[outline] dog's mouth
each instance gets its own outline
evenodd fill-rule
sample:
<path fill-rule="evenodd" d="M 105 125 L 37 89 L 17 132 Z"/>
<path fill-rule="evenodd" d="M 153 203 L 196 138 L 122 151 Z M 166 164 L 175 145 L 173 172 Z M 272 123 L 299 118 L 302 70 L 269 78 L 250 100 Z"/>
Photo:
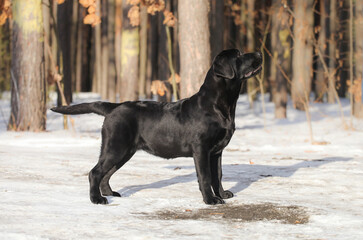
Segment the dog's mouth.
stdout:
<path fill-rule="evenodd" d="M 242 76 L 245 78 L 249 78 L 253 76 L 258 74 L 261 70 L 262 69 L 262 65 L 260 65 L 254 70 L 250 71 Z"/>

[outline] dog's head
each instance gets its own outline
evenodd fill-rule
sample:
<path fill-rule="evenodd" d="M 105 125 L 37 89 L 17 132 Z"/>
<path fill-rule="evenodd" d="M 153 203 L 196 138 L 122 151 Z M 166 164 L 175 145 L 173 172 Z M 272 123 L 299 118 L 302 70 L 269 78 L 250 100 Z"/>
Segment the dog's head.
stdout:
<path fill-rule="evenodd" d="M 225 79 L 236 80 L 240 80 L 247 79 L 256 75 L 261 71 L 262 67 L 262 56 L 260 52 L 248 53 L 242 54 L 239 50 L 235 49 L 231 49 L 223 51 L 215 57 L 212 67 L 214 72 L 217 76 Z"/>

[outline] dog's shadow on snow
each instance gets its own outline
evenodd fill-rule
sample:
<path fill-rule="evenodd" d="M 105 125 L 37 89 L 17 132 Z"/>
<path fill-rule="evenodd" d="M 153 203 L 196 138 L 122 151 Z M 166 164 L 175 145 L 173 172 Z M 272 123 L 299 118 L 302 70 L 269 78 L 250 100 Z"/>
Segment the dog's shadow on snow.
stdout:
<path fill-rule="evenodd" d="M 231 188 L 229 190 L 236 194 L 247 188 L 253 183 L 268 177 L 281 177 L 288 178 L 295 174 L 299 169 L 306 168 L 317 168 L 323 165 L 338 162 L 345 162 L 350 160 L 353 158 L 337 157 L 308 160 L 303 160 L 296 164 L 284 166 L 261 165 L 253 164 L 223 165 L 223 176 L 222 182 L 233 182 L 236 184 Z M 180 183 L 192 182 L 193 181 L 197 182 L 196 173 L 194 172 L 190 174 L 182 175 L 148 184 L 127 186 L 117 191 L 124 197 L 128 197 L 137 192 L 147 189 L 158 189 Z M 195 168 L 191 166 L 184 166 L 180 168 Z M 175 166 L 170 166 L 170 169 L 174 169 L 180 167 Z"/>

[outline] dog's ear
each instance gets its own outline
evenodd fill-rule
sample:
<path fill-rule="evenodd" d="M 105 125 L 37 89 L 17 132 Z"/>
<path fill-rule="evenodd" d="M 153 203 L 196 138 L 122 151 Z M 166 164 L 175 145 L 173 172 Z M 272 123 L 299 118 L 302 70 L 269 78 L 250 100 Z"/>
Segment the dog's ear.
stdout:
<path fill-rule="evenodd" d="M 226 59 L 221 58 L 217 56 L 214 61 L 213 64 L 213 70 L 215 74 L 219 77 L 225 78 L 228 79 L 232 79 L 235 77 L 235 73 L 233 69 L 233 68 L 229 62 L 230 61 L 226 61 Z"/>

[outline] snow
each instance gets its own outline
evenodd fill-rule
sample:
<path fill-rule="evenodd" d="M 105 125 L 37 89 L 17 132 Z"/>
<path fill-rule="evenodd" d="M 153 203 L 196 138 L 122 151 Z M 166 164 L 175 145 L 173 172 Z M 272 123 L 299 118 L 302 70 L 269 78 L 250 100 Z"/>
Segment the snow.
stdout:
<path fill-rule="evenodd" d="M 62 130 L 62 116 L 48 111 L 47 118 L 47 131 L 39 133 L 17 132 L 6 132 L 6 124 L 10 114 L 9 97 L 4 94 L 0 104 L 0 239 L 192 239 L 363 239 L 363 120 L 353 119 L 354 130 L 346 130 L 343 126 L 337 105 L 311 103 L 311 110 L 314 141 L 328 141 L 328 145 L 312 145 L 309 140 L 309 133 L 304 112 L 297 111 L 288 106 L 288 119 L 275 121 L 273 103 L 267 103 L 266 124 L 265 128 L 260 102 L 256 102 L 253 110 L 249 109 L 246 96 L 241 96 L 238 102 L 236 117 L 236 132 L 223 154 L 223 183 L 225 188 L 235 193 L 235 197 L 227 200 L 224 206 L 208 206 L 203 203 L 198 187 L 192 158 L 182 158 L 167 160 L 152 156 L 144 152 L 137 152 L 134 157 L 111 178 L 111 186 L 124 197 L 108 197 L 110 205 L 93 205 L 89 199 L 88 171 L 96 164 L 100 147 L 100 134 L 103 118 L 93 114 L 73 116 L 73 125 L 70 130 Z M 291 224 L 276 220 L 256 219 L 251 221 L 227 218 L 224 212 L 228 208 L 254 206 L 256 204 L 265 204 L 276 207 L 276 215 L 284 207 L 298 206 L 308 217 L 307 223 Z M 99 100 L 96 94 L 83 93 L 75 96 L 76 103 Z M 349 125 L 349 102 L 342 99 L 343 108 Z M 207 210 L 216 212 L 198 219 L 198 214 Z M 196 218 L 177 219 L 190 213 L 196 214 Z M 252 215 L 258 215 L 258 211 L 251 208 Z M 162 218 L 167 213 L 171 215 L 167 218 Z"/>

